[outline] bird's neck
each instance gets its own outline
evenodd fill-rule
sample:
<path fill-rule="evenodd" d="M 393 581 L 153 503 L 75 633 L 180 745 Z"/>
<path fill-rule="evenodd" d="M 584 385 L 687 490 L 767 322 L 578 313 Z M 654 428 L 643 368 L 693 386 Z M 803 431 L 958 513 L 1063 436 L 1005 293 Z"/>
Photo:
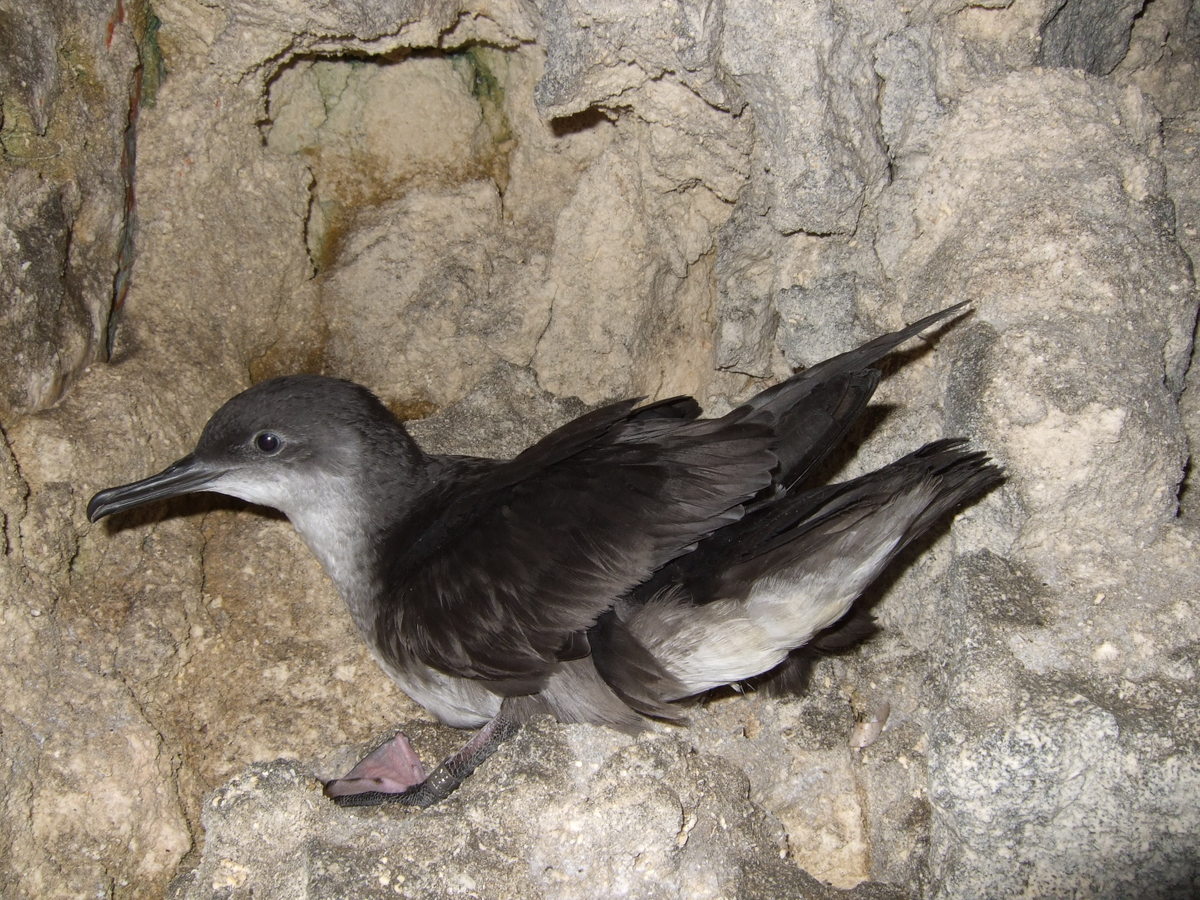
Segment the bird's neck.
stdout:
<path fill-rule="evenodd" d="M 385 452 L 373 451 L 370 444 L 359 449 L 355 465 L 325 472 L 313 482 L 306 502 L 286 512 L 294 527 L 317 558 L 347 604 L 352 617 L 362 633 L 369 636 L 380 604 L 379 564 L 378 555 L 382 537 L 405 514 L 426 484 L 426 459 L 402 431 L 405 446 L 401 449 L 390 443 L 384 445 Z"/>
<path fill-rule="evenodd" d="M 374 590 L 374 568 L 371 556 L 371 525 L 360 505 L 348 501 L 345 496 L 326 495 L 315 499 L 313 505 L 289 515 L 292 524 L 321 564 L 349 607 L 356 624 L 362 630 L 368 623 L 366 619 L 367 609 Z"/>

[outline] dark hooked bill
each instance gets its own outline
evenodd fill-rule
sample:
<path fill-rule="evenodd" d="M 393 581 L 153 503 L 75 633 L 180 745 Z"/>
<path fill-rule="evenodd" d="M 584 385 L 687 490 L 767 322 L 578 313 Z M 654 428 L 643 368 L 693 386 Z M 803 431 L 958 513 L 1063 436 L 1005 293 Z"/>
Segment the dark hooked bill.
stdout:
<path fill-rule="evenodd" d="M 95 522 L 104 517 L 150 502 L 201 490 L 223 472 L 197 459 L 194 454 L 189 454 L 159 473 L 136 482 L 99 491 L 88 504 L 87 514 L 90 521 Z"/>

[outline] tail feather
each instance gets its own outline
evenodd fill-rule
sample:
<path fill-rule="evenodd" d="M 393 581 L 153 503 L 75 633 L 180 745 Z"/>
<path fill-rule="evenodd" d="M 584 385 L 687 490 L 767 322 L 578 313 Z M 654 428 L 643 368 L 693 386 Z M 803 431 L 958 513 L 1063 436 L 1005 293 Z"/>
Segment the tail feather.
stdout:
<path fill-rule="evenodd" d="M 784 497 L 770 509 L 742 520 L 739 542 L 722 546 L 702 544 L 687 559 L 691 572 L 677 566 L 671 586 L 644 601 L 629 617 L 629 631 L 690 694 L 753 677 L 778 665 L 789 653 L 844 617 L 859 596 L 902 549 L 950 511 L 1000 483 L 1003 473 L 982 453 L 965 450 L 961 439 L 934 442 L 882 469 L 848 482 Z"/>
<path fill-rule="evenodd" d="M 927 445 L 907 458 L 926 465 L 939 482 L 939 490 L 934 499 L 911 524 L 902 542 L 902 546 L 911 543 L 950 512 L 997 486 L 1004 480 L 1003 471 L 982 451 L 964 451 L 965 440 L 960 438 L 940 440 Z"/>

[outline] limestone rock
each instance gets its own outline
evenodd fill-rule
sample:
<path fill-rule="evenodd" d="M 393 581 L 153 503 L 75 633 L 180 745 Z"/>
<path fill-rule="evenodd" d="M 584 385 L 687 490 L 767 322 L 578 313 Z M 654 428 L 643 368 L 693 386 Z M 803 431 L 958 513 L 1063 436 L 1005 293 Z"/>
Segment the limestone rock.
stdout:
<path fill-rule="evenodd" d="M 871 887 L 844 893 L 825 886 L 785 861 L 782 828 L 747 798 L 746 777 L 721 758 L 696 754 L 678 737 L 654 734 L 635 741 L 584 727 L 541 723 L 525 728 L 448 801 L 424 813 L 389 807 L 358 813 L 343 812 L 322 799 L 317 782 L 292 762 L 258 764 L 215 792 L 203 811 L 207 842 L 201 865 L 175 884 L 171 897 L 190 900 L 228 893 L 275 898 L 314 897 L 426 897 L 463 893 L 491 897 L 530 897 L 767 898 L 783 896 L 873 898 L 896 897 L 900 894 Z M 250 832 L 274 847 L 268 860 L 243 838 Z"/>
<path fill-rule="evenodd" d="M 127 125 L 141 103 L 153 99 L 154 44 L 143 19 L 131 13 L 128 21 L 108 4 L 92 0 L 42 4 L 35 12 L 20 4 L 0 4 L 0 255 L 0 354 L 6 363 L 6 376 L 0 384 L 0 415 L 7 419 L 55 404 L 87 364 L 106 354 L 106 332 L 125 283 L 135 214 L 130 186 L 134 164 L 124 140 Z"/>
<path fill-rule="evenodd" d="M 107 6 L 78 2 L 0 8 L 0 342 L 11 364 L 0 387 L 0 895 L 26 897 L 171 896 L 797 896 L 1194 895 L 1198 876 L 1197 599 L 1195 320 L 1197 32 L 1193 2 L 823 0 L 646 5 L 617 0 L 406 2 L 183 0 Z M 589 405 L 621 396 L 693 393 L 717 413 L 772 380 L 952 302 L 971 299 L 973 314 L 898 353 L 871 409 L 827 468 L 834 479 L 885 463 L 935 438 L 962 434 L 1006 465 L 1009 481 L 911 553 L 866 599 L 884 630 L 863 647 L 814 662 L 799 700 L 729 692 L 690 709 L 691 726 L 631 737 L 540 722 L 504 748 L 441 809 L 346 813 L 322 801 L 316 786 L 403 722 L 428 758 L 449 752 L 462 736 L 426 722 L 369 659 L 323 574 L 285 522 L 215 497 L 193 498 L 89 527 L 83 509 L 95 489 L 147 475 L 187 452 L 213 409 L 247 383 L 285 372 L 325 372 L 363 379 L 436 451 L 510 455 Z M 122 153 L 139 62 L 145 78 L 158 52 L 168 75 L 136 115 L 136 217 L 131 218 Z M 852 743 L 857 721 L 890 710 L 870 744 Z"/>

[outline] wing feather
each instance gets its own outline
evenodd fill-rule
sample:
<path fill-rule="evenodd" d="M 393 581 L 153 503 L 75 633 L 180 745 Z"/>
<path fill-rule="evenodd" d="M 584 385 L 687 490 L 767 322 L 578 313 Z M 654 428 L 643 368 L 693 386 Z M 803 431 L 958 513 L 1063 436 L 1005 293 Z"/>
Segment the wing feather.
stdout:
<path fill-rule="evenodd" d="M 741 518 L 746 502 L 772 483 L 771 429 L 763 423 L 689 419 L 690 409 L 677 403 L 640 415 L 631 401 L 602 408 L 559 429 L 509 462 L 461 464 L 453 477 L 442 477 L 381 547 L 382 583 L 399 585 L 375 623 L 379 645 L 399 658 L 414 655 L 424 663 L 449 674 L 490 681 L 503 693 L 535 691 L 556 663 L 587 651 L 581 636 L 623 595 L 712 532 Z"/>

